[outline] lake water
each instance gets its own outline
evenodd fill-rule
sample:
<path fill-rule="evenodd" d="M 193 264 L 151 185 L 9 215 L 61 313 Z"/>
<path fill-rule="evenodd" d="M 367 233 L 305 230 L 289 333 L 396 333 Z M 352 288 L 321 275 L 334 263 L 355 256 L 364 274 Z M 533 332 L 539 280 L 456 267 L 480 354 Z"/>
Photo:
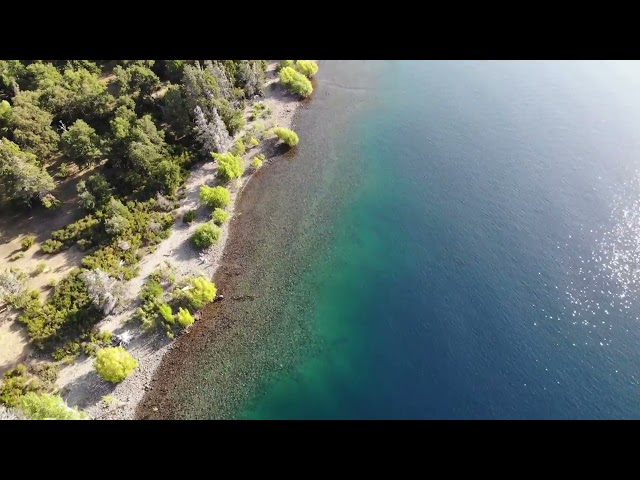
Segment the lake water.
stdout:
<path fill-rule="evenodd" d="M 182 371 L 173 394 L 182 418 L 318 419 L 589 418 L 640 418 L 640 311 L 637 298 L 640 251 L 640 87 L 640 64 L 635 62 L 483 61 L 323 61 L 313 99 L 296 115 L 301 140 L 295 155 L 268 166 L 248 189 L 243 215 L 256 216 L 255 238 L 245 251 L 250 266 L 233 292 L 252 296 L 252 301 L 238 302 L 225 330 L 200 351 L 197 361 Z"/>

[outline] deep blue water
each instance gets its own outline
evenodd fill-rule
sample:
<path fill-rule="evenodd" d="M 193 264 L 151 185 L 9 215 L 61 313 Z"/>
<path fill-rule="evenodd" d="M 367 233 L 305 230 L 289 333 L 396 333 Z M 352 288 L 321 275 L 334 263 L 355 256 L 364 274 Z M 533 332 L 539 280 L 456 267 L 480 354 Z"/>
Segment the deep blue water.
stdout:
<path fill-rule="evenodd" d="M 640 418 L 640 325 L 635 278 L 640 257 L 640 216 L 637 168 L 640 161 L 640 65 L 632 62 L 488 61 L 432 61 L 344 62 L 322 61 L 315 97 L 298 118 L 301 141 L 297 158 L 289 166 L 291 178 L 312 178 L 302 190 L 309 203 L 293 201 L 295 189 L 270 189 L 272 205 L 293 205 L 307 221 L 283 247 L 306 268 L 294 271 L 283 259 L 282 274 L 269 277 L 291 280 L 290 287 L 277 293 L 282 306 L 269 334 L 275 359 L 286 349 L 299 351 L 282 370 L 265 373 L 253 385 L 242 384 L 251 391 L 236 418 L 500 418 Z"/>

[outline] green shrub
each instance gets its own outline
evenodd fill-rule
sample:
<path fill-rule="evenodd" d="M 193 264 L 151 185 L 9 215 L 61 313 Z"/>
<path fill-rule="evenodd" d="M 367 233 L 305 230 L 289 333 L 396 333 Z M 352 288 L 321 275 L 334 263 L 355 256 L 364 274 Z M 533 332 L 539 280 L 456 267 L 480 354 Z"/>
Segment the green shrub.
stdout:
<path fill-rule="evenodd" d="M 159 283 L 164 282 L 171 285 L 171 284 L 175 283 L 176 279 L 175 268 L 169 261 L 165 261 L 165 266 L 159 267 L 154 270 L 150 275 L 149 278 Z"/>
<path fill-rule="evenodd" d="M 299 141 L 298 135 L 292 130 L 285 128 L 281 127 L 273 128 L 273 133 L 281 140 L 291 147 L 297 145 Z"/>
<path fill-rule="evenodd" d="M 114 397 L 110 395 L 105 395 L 103 396 L 102 397 L 102 401 L 106 402 L 104 403 L 110 406 L 119 403 L 119 401 Z"/>
<path fill-rule="evenodd" d="M 243 156 L 246 151 L 246 146 L 243 140 L 239 138 L 230 149 L 229 151 L 232 155 L 237 156 Z"/>
<path fill-rule="evenodd" d="M 260 142 L 259 141 L 258 139 L 254 137 L 250 137 L 249 142 L 250 145 L 253 146 L 258 146 Z"/>
<path fill-rule="evenodd" d="M 255 168 L 256 170 L 262 167 L 264 161 L 257 156 L 255 156 L 251 164 L 251 166 Z"/>
<path fill-rule="evenodd" d="M 176 316 L 178 324 L 184 328 L 185 328 L 193 324 L 195 320 L 189 311 L 181 307 L 180 307 L 178 312 Z"/>
<path fill-rule="evenodd" d="M 81 251 L 85 251 L 90 248 L 93 244 L 91 240 L 84 239 L 80 239 L 78 240 L 77 240 L 76 244 Z"/>
<path fill-rule="evenodd" d="M 290 91 L 303 97 L 309 96 L 313 91 L 312 85 L 308 78 L 291 67 L 287 67 L 280 69 L 279 78 L 282 84 Z"/>
<path fill-rule="evenodd" d="M 119 383 L 132 374 L 134 370 L 138 367 L 138 361 L 129 354 L 122 346 L 117 347 L 109 347 L 101 349 L 97 352 L 96 358 L 94 365 L 99 375 L 106 380 L 113 383 Z"/>
<path fill-rule="evenodd" d="M 60 369 L 59 365 L 55 363 L 49 362 L 45 362 L 43 363 L 39 363 L 32 366 L 32 370 L 34 375 L 41 379 L 47 386 L 53 387 L 58 377 Z"/>
<path fill-rule="evenodd" d="M 38 393 L 44 391 L 44 386 L 41 380 L 27 372 L 27 367 L 23 364 L 19 364 L 14 369 L 6 371 L 4 375 L 4 381 L 0 387 L 0 403 L 10 407 L 15 407 L 20 405 L 21 397 L 30 392 L 34 392 Z"/>
<path fill-rule="evenodd" d="M 43 261 L 39 261 L 36 265 L 33 271 L 33 274 L 36 275 L 42 274 L 44 272 L 49 269 L 48 268 L 47 263 Z"/>
<path fill-rule="evenodd" d="M 158 305 L 158 310 L 161 316 L 166 322 L 170 324 L 174 324 L 175 322 L 175 318 L 171 308 L 168 304 L 164 303 Z"/>
<path fill-rule="evenodd" d="M 21 243 L 21 246 L 24 251 L 28 250 L 30 247 L 34 245 L 36 240 L 36 236 L 34 235 L 28 235 L 26 236 L 25 236 Z"/>
<path fill-rule="evenodd" d="M 63 250 L 66 246 L 60 241 L 51 239 L 47 239 L 41 246 L 41 249 L 44 253 L 53 254 L 57 253 Z"/>
<path fill-rule="evenodd" d="M 240 177 L 244 172 L 243 159 L 229 152 L 220 154 L 218 153 L 212 153 L 212 156 L 217 160 L 218 164 L 217 178 L 225 182 Z"/>
<path fill-rule="evenodd" d="M 153 278 L 149 278 L 145 283 L 142 288 L 140 293 L 140 297 L 143 302 L 152 302 L 162 297 L 164 291 L 162 286 L 159 281 Z"/>
<path fill-rule="evenodd" d="M 219 227 L 212 223 L 208 222 L 198 227 L 192 237 L 192 240 L 195 245 L 200 248 L 206 248 L 216 243 L 220 235 L 221 231 Z"/>
<path fill-rule="evenodd" d="M 183 222 L 188 224 L 193 222 L 196 218 L 197 214 L 196 210 L 190 210 L 186 212 L 185 213 L 183 217 Z"/>
<path fill-rule="evenodd" d="M 205 185 L 201 187 L 200 192 L 200 199 L 209 206 L 214 208 L 218 207 L 223 208 L 227 206 L 231 201 L 230 194 L 229 190 L 225 188 L 220 186 L 214 187 L 209 187 Z"/>
<path fill-rule="evenodd" d="M 83 353 L 87 356 L 95 356 L 98 350 L 102 348 L 111 346 L 112 342 L 112 333 L 107 331 L 98 333 L 94 329 L 84 333 L 77 337 L 67 341 L 64 345 L 56 350 L 52 355 L 55 360 L 59 360 L 72 361 Z"/>
<path fill-rule="evenodd" d="M 92 215 L 87 215 L 79 220 L 66 226 L 65 228 L 52 232 L 51 239 L 64 243 L 68 248 L 79 239 L 84 238 L 91 240 L 92 238 L 97 237 L 101 228 L 101 224 L 100 220 Z"/>
<path fill-rule="evenodd" d="M 217 208 L 213 211 L 212 215 L 212 219 L 216 225 L 221 225 L 229 219 L 230 215 L 230 213 L 221 208 Z"/>
<path fill-rule="evenodd" d="M 40 297 L 40 291 L 36 290 L 26 291 L 26 290 L 6 301 L 14 308 L 19 309 L 23 309 L 27 307 L 31 302 L 37 302 Z"/>
<path fill-rule="evenodd" d="M 72 172 L 71 169 L 71 164 L 67 162 L 63 162 L 60 166 L 57 173 L 55 175 L 56 177 L 61 178 L 66 178 L 70 176 Z"/>
<path fill-rule="evenodd" d="M 29 392 L 21 398 L 20 408 L 29 419 L 36 420 L 79 420 L 88 418 L 86 414 L 77 410 L 76 408 L 73 409 L 67 406 L 61 396 L 52 394 Z"/>
<path fill-rule="evenodd" d="M 58 279 L 52 278 L 51 278 L 48 283 L 48 286 L 51 287 L 56 287 L 58 284 Z"/>
<path fill-rule="evenodd" d="M 50 209 L 56 208 L 60 206 L 62 204 L 61 203 L 56 197 L 51 194 L 46 194 L 41 198 L 41 202 L 45 208 Z"/>
<path fill-rule="evenodd" d="M 280 60 L 278 66 L 277 64 L 277 69 L 280 70 L 287 67 L 293 67 L 295 63 L 295 61 L 293 60 Z"/>
<path fill-rule="evenodd" d="M 51 341 L 59 339 L 64 330 L 81 329 L 94 325 L 102 315 L 93 307 L 85 284 L 80 276 L 81 270 L 76 270 L 60 281 L 50 300 L 43 304 L 36 300 L 29 301 L 25 306 L 24 311 L 19 320 L 27 326 L 27 331 L 31 340 L 37 347 L 42 348 Z"/>
<path fill-rule="evenodd" d="M 312 60 L 297 60 L 294 68 L 299 72 L 309 78 L 313 77 L 317 73 L 319 68 L 316 62 Z"/>
<path fill-rule="evenodd" d="M 216 296 L 217 290 L 215 284 L 205 277 L 198 277 L 191 280 L 191 288 L 187 292 L 187 297 L 192 307 L 196 309 L 201 309 L 205 304 L 214 300 Z"/>
<path fill-rule="evenodd" d="M 271 112 L 271 108 L 261 102 L 255 102 L 252 106 L 251 121 L 259 118 L 268 116 Z"/>

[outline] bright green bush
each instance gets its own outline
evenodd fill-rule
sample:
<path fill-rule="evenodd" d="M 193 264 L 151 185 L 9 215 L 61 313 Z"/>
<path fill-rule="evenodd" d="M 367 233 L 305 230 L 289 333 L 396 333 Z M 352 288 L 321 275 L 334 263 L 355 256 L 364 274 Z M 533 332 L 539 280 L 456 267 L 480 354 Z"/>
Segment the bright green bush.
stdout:
<path fill-rule="evenodd" d="M 216 225 L 221 225 L 229 219 L 230 215 L 230 213 L 220 208 L 216 208 L 213 212 L 211 218 L 212 216 L 212 219 Z"/>
<path fill-rule="evenodd" d="M 294 68 L 299 72 L 309 78 L 313 77 L 317 73 L 319 68 L 316 62 L 312 60 L 297 60 Z"/>
<path fill-rule="evenodd" d="M 244 167 L 242 158 L 231 153 L 232 152 L 222 153 L 223 154 L 216 153 L 212 153 L 212 156 L 217 160 L 218 164 L 217 178 L 225 182 L 240 177 L 244 172 Z"/>
<path fill-rule="evenodd" d="M 258 146 L 260 142 L 259 141 L 258 139 L 254 137 L 250 137 L 249 142 L 250 145 L 253 146 Z"/>
<path fill-rule="evenodd" d="M 263 164 L 263 162 L 260 158 L 256 157 L 254 157 L 253 162 L 252 160 L 251 166 L 257 169 L 261 168 Z"/>
<path fill-rule="evenodd" d="M 234 144 L 229 151 L 232 155 L 241 157 L 246 151 L 246 146 L 243 140 L 239 138 Z"/>
<path fill-rule="evenodd" d="M 273 128 L 273 133 L 281 140 L 285 142 L 288 146 L 294 146 L 298 144 L 299 138 L 297 134 L 292 130 L 285 128 L 281 127 Z"/>
<path fill-rule="evenodd" d="M 175 322 L 175 317 L 170 306 L 168 304 L 164 303 L 158 305 L 158 310 L 160 314 L 165 321 L 170 324 L 174 324 Z"/>
<path fill-rule="evenodd" d="M 285 67 L 280 71 L 279 78 L 282 84 L 290 91 L 304 97 L 309 96 L 313 91 L 312 85 L 308 78 L 291 67 Z"/>
<path fill-rule="evenodd" d="M 220 235 L 221 231 L 219 227 L 214 224 L 209 222 L 198 227 L 192 237 L 192 240 L 195 245 L 200 248 L 206 248 L 216 243 Z"/>
<path fill-rule="evenodd" d="M 75 409 L 68 407 L 60 395 L 55 395 L 44 393 L 39 393 L 30 392 L 21 397 L 21 409 L 28 418 L 34 420 L 79 420 L 88 418 L 86 414 Z"/>
<path fill-rule="evenodd" d="M 29 235 L 25 236 L 21 243 L 21 246 L 24 251 L 28 250 L 29 248 L 35 244 L 36 236 L 34 235 Z"/>
<path fill-rule="evenodd" d="M 205 304 L 214 300 L 216 296 L 217 290 L 215 284 L 205 277 L 198 277 L 191 280 L 191 287 L 186 293 L 192 307 L 196 309 L 201 309 Z"/>
<path fill-rule="evenodd" d="M 183 222 L 188 224 L 193 222 L 196 218 L 197 214 L 196 210 L 190 210 L 186 212 L 185 213 L 183 217 Z"/>
<path fill-rule="evenodd" d="M 180 307 L 176 317 L 179 325 L 185 328 L 193 324 L 195 320 L 194 318 L 189 311 L 181 307 Z"/>
<path fill-rule="evenodd" d="M 134 370 L 138 367 L 138 361 L 134 358 L 121 346 L 117 347 L 109 347 L 98 350 L 94 365 L 99 375 L 106 380 L 113 383 L 119 383 L 132 374 Z"/>
<path fill-rule="evenodd" d="M 200 192 L 200 199 L 209 206 L 214 208 L 218 207 L 223 208 L 227 206 L 231 201 L 230 194 L 229 190 L 224 187 L 219 186 L 215 187 L 209 187 L 205 185 L 201 187 Z"/>

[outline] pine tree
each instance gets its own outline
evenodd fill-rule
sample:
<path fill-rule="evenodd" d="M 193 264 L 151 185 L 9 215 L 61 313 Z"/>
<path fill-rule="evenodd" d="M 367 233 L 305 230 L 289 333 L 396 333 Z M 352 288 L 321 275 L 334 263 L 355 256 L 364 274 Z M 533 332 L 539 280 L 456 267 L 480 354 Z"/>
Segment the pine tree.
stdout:
<path fill-rule="evenodd" d="M 200 106 L 196 106 L 194 110 L 196 138 L 202 144 L 202 152 L 207 156 L 213 152 L 222 152 L 226 149 L 231 140 L 227 130 L 215 107 L 210 107 L 210 120 L 208 121 L 206 116 Z"/>

